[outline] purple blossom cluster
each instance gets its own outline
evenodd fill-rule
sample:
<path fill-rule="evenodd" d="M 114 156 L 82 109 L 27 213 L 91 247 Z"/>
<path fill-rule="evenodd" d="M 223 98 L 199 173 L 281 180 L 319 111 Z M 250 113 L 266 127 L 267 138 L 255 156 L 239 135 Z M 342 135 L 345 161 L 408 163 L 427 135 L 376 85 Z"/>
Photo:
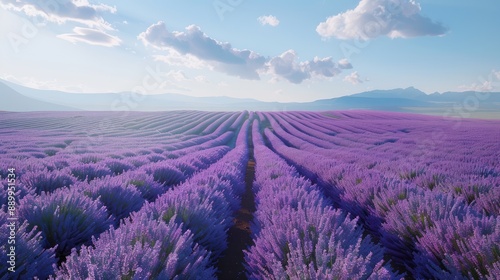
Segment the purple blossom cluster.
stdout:
<path fill-rule="evenodd" d="M 141 194 L 141 197 L 150 202 L 154 201 L 155 199 L 166 191 L 164 185 L 154 180 L 153 176 L 147 174 L 137 170 L 138 171 L 133 171 L 120 175 L 113 177 L 116 180 L 126 186 L 130 185 L 135 187 Z"/>
<path fill-rule="evenodd" d="M 239 187 L 231 185 L 231 181 L 242 182 L 244 174 L 243 167 L 248 157 L 246 138 L 248 127 L 248 120 L 242 127 L 236 140 L 236 147 L 206 169 L 195 174 L 185 181 L 162 194 L 153 202 L 147 204 L 122 222 L 116 229 L 112 228 L 95 239 L 92 245 L 73 251 L 56 275 L 58 279 L 86 279 L 90 278 L 101 279 L 117 278 L 121 277 L 139 279 L 215 279 L 213 265 L 219 256 L 227 247 L 227 231 L 232 224 L 233 210 L 238 208 L 240 197 Z M 89 183 L 87 188 L 83 187 L 81 191 L 93 190 L 102 185 L 96 180 Z M 200 157 L 198 162 L 205 163 L 206 159 Z M 110 184 L 115 181 L 106 177 Z M 115 180 L 119 183 L 124 181 Z"/>
<path fill-rule="evenodd" d="M 76 184 L 73 188 L 77 190 L 93 200 L 99 200 L 105 207 L 108 214 L 114 221 L 115 226 L 119 225 L 121 219 L 128 217 L 130 213 L 140 210 L 145 201 L 140 192 L 136 189 L 135 185 L 125 182 L 119 177 L 114 177 L 106 176 L 105 178 L 98 180 Z"/>
<path fill-rule="evenodd" d="M 28 195 L 21 200 L 18 211 L 20 222 L 27 222 L 26 232 L 30 232 L 34 229 L 42 234 L 42 247 L 46 249 L 55 248 L 56 257 L 63 258 L 69 254 L 72 249 L 89 243 L 93 235 L 99 234 L 107 229 L 111 222 L 105 208 L 100 202 L 92 200 L 76 190 L 59 189 L 51 193 L 44 193 L 36 196 Z"/>
<path fill-rule="evenodd" d="M 195 279 L 214 279 L 214 269 L 209 266 L 209 253 L 193 242 L 193 237 L 189 230 L 183 232 L 182 225 L 174 222 L 166 223 L 153 220 L 143 215 L 137 215 L 132 222 L 124 224 L 116 229 L 111 229 L 100 235 L 99 239 L 93 238 L 93 246 L 84 247 L 78 252 L 74 249 L 66 261 L 56 272 L 55 279 Z"/>
<path fill-rule="evenodd" d="M 264 113 L 263 117 L 270 121 L 264 134 L 274 150 L 294 166 L 303 175 L 317 182 L 322 192 L 338 207 L 357 217 L 372 235 L 385 247 L 387 255 L 393 260 L 394 267 L 420 279 L 464 277 L 478 279 L 492 277 L 495 266 L 499 259 L 498 230 L 497 224 L 500 182 L 498 171 L 500 164 L 499 144 L 488 135 L 500 135 L 500 130 L 496 122 L 484 121 L 466 121 L 461 128 L 450 127 L 446 122 L 433 117 L 419 116 L 412 118 L 405 114 L 360 112 L 350 113 L 329 113 L 327 117 L 316 114 L 316 119 L 306 118 L 303 112 L 285 113 Z M 440 240 L 445 240 L 451 242 L 445 246 Z M 318 130 L 313 135 L 311 129 Z M 336 144 L 330 147 L 327 143 Z"/>
<path fill-rule="evenodd" d="M 107 115 L 111 123 L 119 124 L 119 130 L 110 125 L 91 135 L 73 132 L 76 127 L 103 126 L 97 119 L 90 115 L 74 117 L 69 113 L 39 125 L 41 129 L 36 129 L 22 119 L 12 119 L 21 129 L 14 132 L 15 136 L 2 137 L 1 154 L 6 157 L 2 162 L 2 173 L 9 168 L 15 168 L 19 179 L 14 198 L 20 207 L 18 213 L 22 225 L 17 231 L 18 247 L 19 275 L 31 278 L 35 276 L 43 279 L 54 272 L 55 264 L 62 265 L 71 257 L 78 256 L 82 248 L 89 250 L 96 247 L 91 240 L 98 240 L 102 232 L 107 233 L 113 228 L 106 231 L 113 223 L 117 231 L 121 224 L 127 224 L 131 213 L 139 211 L 146 202 L 153 202 L 173 186 L 212 166 L 212 170 L 226 170 L 213 165 L 232 149 L 224 145 L 235 142 L 234 131 L 215 129 L 205 136 L 167 133 L 158 130 L 170 117 L 146 114 L 138 116 L 132 120 L 114 119 L 112 115 Z M 185 274 L 208 279 L 205 275 L 212 275 L 215 271 L 208 265 L 206 272 L 198 275 L 191 265 L 202 264 L 205 257 L 208 261 L 209 253 L 200 247 L 199 253 L 192 254 L 197 261 L 179 262 L 178 266 L 169 267 L 166 271 L 174 274 L 181 269 Z M 205 181 L 208 192 L 215 183 L 228 197 L 232 187 L 228 180 L 240 183 L 242 174 L 234 176 L 220 175 L 221 181 Z M 193 239 L 190 231 L 182 223 L 169 226 L 173 231 L 182 233 L 182 239 Z M 221 124 L 229 129 L 238 118 L 239 114 L 224 115 L 212 114 L 225 119 Z M 178 172 L 176 176 L 169 173 L 165 175 L 157 170 L 162 167 L 169 167 Z M 3 201 L 7 199 L 6 184 L 2 181 L 0 194 Z M 194 120 L 181 115 L 177 117 L 185 120 L 184 129 Z M 179 246 L 190 252 L 200 245 L 194 244 L 187 246 Z M 141 147 L 129 145 L 142 136 Z M 177 256 L 174 252 L 168 263 L 173 265 Z M 176 234 L 172 236 L 172 245 L 179 241 Z M 232 201 L 231 209 L 238 209 L 237 203 Z M 197 183 L 202 185 L 201 178 L 208 177 L 200 174 Z M 229 171 L 237 170 L 238 166 L 234 165 Z M 155 118 L 154 122 L 140 120 Z M 202 120 L 204 114 L 195 114 Z M 126 258 L 126 249 L 121 257 Z M 2 232 L 2 239 L 8 236 Z M 50 132 L 57 128 L 60 132 Z M 216 177 L 216 172 L 208 172 Z M 137 222 L 138 227 L 145 222 Z M 126 131 L 133 126 L 133 131 Z M 73 250 L 75 255 L 68 255 Z M 109 257 L 109 252 L 103 256 Z M 32 114 L 36 118 L 41 116 Z"/>
<path fill-rule="evenodd" d="M 0 113 L 0 199 L 5 202 L 8 196 L 6 179 L 9 168 L 15 168 L 17 180 L 14 198 L 18 220 L 16 231 L 16 274 L 0 270 L 0 279 L 48 279 L 214 279 L 223 274 L 215 268 L 229 250 L 228 231 L 237 227 L 237 213 L 242 210 L 242 197 L 253 191 L 256 208 L 250 228 L 253 243 L 244 250 L 244 272 L 250 279 L 390 279 L 404 277 L 408 279 L 496 279 L 500 273 L 500 126 L 497 120 L 463 120 L 459 123 L 430 116 L 365 111 L 325 112 L 230 112 L 173 111 L 169 112 L 130 112 L 126 115 L 110 112 Z M 0 262 L 6 263 L 8 228 L 0 228 Z M 7 224 L 6 203 L 1 203 L 0 224 Z M 250 173 L 251 159 L 255 159 L 255 181 Z"/>
<path fill-rule="evenodd" d="M 266 147 L 259 132 L 259 122 L 253 121 L 253 139 L 256 164 L 256 179 L 254 185 L 257 209 L 255 213 L 254 244 L 245 254 L 249 279 L 389 279 L 397 277 L 383 261 L 383 251 L 381 247 L 372 243 L 369 237 L 363 238 L 363 228 L 357 225 L 357 219 L 351 219 L 341 210 L 334 210 L 315 185 L 299 175 L 295 168 L 289 165 L 281 158 Z"/>
<path fill-rule="evenodd" d="M 57 189 L 65 187 L 68 187 L 78 180 L 70 174 L 61 170 L 57 170 L 50 172 L 46 169 L 42 170 L 36 171 L 30 171 L 23 174 L 21 184 L 25 185 L 28 188 L 33 190 L 36 194 L 40 194 L 43 192 L 52 192 Z"/>
<path fill-rule="evenodd" d="M 36 277 L 43 279 L 53 274 L 53 266 L 57 261 L 55 257 L 53 248 L 45 249 L 42 245 L 42 237 L 40 232 L 36 231 L 36 229 L 28 230 L 28 223 L 24 222 L 21 224 L 15 222 L 16 232 L 15 244 L 8 242 L 11 228 L 8 226 L 12 221 L 7 221 L 7 213 L 0 211 L 0 240 L 0 261 L 2 264 L 2 268 L 0 271 L 0 279 L 32 279 Z M 7 266 L 11 260 L 9 255 L 14 255 L 15 259 L 13 262 L 16 266 L 14 272 L 7 271 Z M 15 246 L 15 255 L 10 252 L 10 246 Z"/>
<path fill-rule="evenodd" d="M 436 221 L 434 226 L 428 228 L 421 236 L 417 238 L 416 247 L 415 260 L 419 269 L 414 272 L 421 277 L 426 278 L 432 277 L 437 278 L 450 278 L 456 275 L 461 275 L 473 279 L 478 279 L 488 277 L 498 277 L 498 265 L 500 261 L 500 231 L 499 229 L 500 221 L 498 217 L 478 215 L 474 213 L 469 212 L 461 216 L 454 215 L 450 218 Z"/>
<path fill-rule="evenodd" d="M 140 212 L 154 220 L 162 220 L 167 223 L 174 219 L 178 223 L 183 224 L 184 228 L 189 230 L 193 233 L 195 241 L 209 250 L 214 258 L 218 257 L 226 248 L 226 232 L 232 224 L 233 211 L 239 208 L 239 203 L 242 187 L 238 185 L 243 181 L 244 173 L 244 165 L 248 156 L 248 150 L 246 142 L 246 136 L 248 128 L 248 121 L 243 125 L 236 141 L 237 148 L 233 149 L 220 160 L 213 164 L 207 169 L 194 175 L 185 182 L 175 187 L 161 196 L 153 203 L 146 205 Z"/>

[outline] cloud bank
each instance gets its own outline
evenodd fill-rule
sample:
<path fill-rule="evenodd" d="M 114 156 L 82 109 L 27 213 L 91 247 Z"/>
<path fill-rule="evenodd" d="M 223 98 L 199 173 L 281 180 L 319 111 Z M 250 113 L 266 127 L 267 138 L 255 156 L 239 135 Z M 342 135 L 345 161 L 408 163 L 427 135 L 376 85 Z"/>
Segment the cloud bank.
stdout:
<path fill-rule="evenodd" d="M 295 51 L 289 50 L 276 57 L 271 58 L 265 57 L 253 51 L 245 49 L 241 50 L 232 47 L 230 43 L 218 41 L 203 33 L 199 27 L 191 25 L 181 32 L 167 30 L 164 22 L 159 22 L 150 26 L 146 31 L 141 33 L 138 38 L 145 45 L 164 51 L 164 55 L 156 55 L 154 59 L 173 65 L 180 65 L 192 68 L 200 68 L 207 67 L 219 72 L 245 79 L 258 80 L 262 74 L 269 74 L 279 79 L 283 79 L 296 84 L 312 78 L 331 78 L 341 73 L 343 69 L 349 69 L 353 67 L 345 58 L 337 63 L 331 57 L 321 58 L 316 57 L 312 60 L 299 62 Z"/>
<path fill-rule="evenodd" d="M 84 24 L 89 27 L 106 29 L 110 30 L 112 29 L 110 24 L 106 22 L 100 14 L 103 12 L 116 13 L 116 8 L 103 4 L 91 4 L 85 0 L 52 1 L 19 0 L 0 0 L 0 6 L 5 9 L 23 13 L 32 17 L 39 17 L 51 22 L 53 22 L 61 24 L 70 21 Z"/>
<path fill-rule="evenodd" d="M 241 50 L 233 48 L 229 43 L 219 42 L 209 37 L 198 27 L 194 25 L 190 25 L 182 32 L 169 32 L 163 22 L 159 22 L 151 26 L 144 32 L 140 34 L 138 38 L 146 45 L 150 45 L 156 48 L 176 53 L 183 55 L 191 55 L 199 60 L 204 61 L 217 70 L 232 75 L 247 79 L 258 79 L 259 77 L 257 70 L 263 66 L 266 60 L 263 56 L 249 50 Z"/>
<path fill-rule="evenodd" d="M 261 25 L 266 26 L 264 25 L 269 25 L 273 27 L 274 27 L 278 26 L 280 22 L 275 16 L 269 15 L 267 16 L 261 16 L 257 18 Z"/>
<path fill-rule="evenodd" d="M 341 63 L 335 63 L 331 57 L 319 59 L 321 58 L 316 57 L 312 60 L 301 62 L 298 61 L 296 52 L 292 50 L 288 50 L 280 55 L 271 59 L 266 65 L 269 72 L 292 83 L 299 84 L 308 79 L 315 78 L 330 78 L 336 76 L 341 73 L 343 68 L 344 69 L 352 67 L 346 60 L 342 60 Z"/>
<path fill-rule="evenodd" d="M 442 24 L 434 22 L 429 18 L 421 15 L 421 7 L 415 0 L 361 0 L 356 8 L 328 18 L 317 26 L 316 30 L 319 35 L 325 38 L 334 37 L 340 39 L 360 39 L 367 40 L 382 36 L 386 36 L 392 38 L 406 38 L 424 36 L 440 36 L 445 34 L 447 30 Z"/>
<path fill-rule="evenodd" d="M 500 89 L 500 69 L 499 71 L 495 70 L 491 70 L 490 74 L 486 77 L 481 77 L 478 81 L 478 82 L 470 84 L 471 85 L 461 85 L 457 88 L 462 91 L 469 91 L 484 92 L 499 91 Z"/>
<path fill-rule="evenodd" d="M 356 85 L 362 83 L 363 83 L 363 81 L 360 77 L 357 71 L 355 71 L 350 74 L 344 77 L 343 81 L 348 82 L 354 85 Z"/>
<path fill-rule="evenodd" d="M 88 28 L 78 27 L 73 28 L 73 33 L 67 34 L 61 34 L 56 37 L 75 43 L 80 42 L 109 47 L 120 45 L 121 40 L 115 36 L 110 35 L 105 32 L 114 30 L 110 23 L 105 20 L 102 15 L 104 13 L 116 13 L 116 7 L 112 7 L 104 4 L 92 4 L 85 0 L 47 1 L 23 0 L 0 0 L 0 7 L 7 10 L 18 12 L 37 19 L 37 21 L 43 20 L 59 24 L 64 24 L 69 22 L 81 24 Z"/>
<path fill-rule="evenodd" d="M 61 34 L 56 37 L 69 41 L 73 43 L 82 42 L 92 45 L 95 45 L 109 47 L 119 46 L 122 41 L 118 37 L 110 35 L 100 30 L 87 28 L 76 27 L 73 29 L 73 33 Z"/>

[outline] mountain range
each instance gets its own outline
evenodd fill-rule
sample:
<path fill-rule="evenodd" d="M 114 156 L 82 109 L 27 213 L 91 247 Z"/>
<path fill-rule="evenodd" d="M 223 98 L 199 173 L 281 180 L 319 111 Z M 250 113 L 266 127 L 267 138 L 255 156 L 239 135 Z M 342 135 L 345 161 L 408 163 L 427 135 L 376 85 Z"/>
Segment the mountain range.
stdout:
<path fill-rule="evenodd" d="M 296 110 L 315 111 L 360 109 L 365 110 L 376 110 L 421 113 L 440 115 L 439 114 L 455 115 L 465 117 L 500 118 L 500 92 L 483 93 L 470 91 L 466 92 L 451 92 L 427 94 L 413 87 L 388 90 L 373 90 L 336 98 L 318 100 L 313 102 L 293 103 L 265 102 L 252 99 L 243 99 L 227 97 L 194 97 L 170 93 L 153 95 L 141 95 L 131 92 L 91 94 L 73 93 L 51 90 L 42 90 L 30 88 L 6 81 L 0 80 L 0 111 L 91 111 L 154 111 L 177 110 L 206 110 L 229 111 L 251 110 L 268 111 Z"/>

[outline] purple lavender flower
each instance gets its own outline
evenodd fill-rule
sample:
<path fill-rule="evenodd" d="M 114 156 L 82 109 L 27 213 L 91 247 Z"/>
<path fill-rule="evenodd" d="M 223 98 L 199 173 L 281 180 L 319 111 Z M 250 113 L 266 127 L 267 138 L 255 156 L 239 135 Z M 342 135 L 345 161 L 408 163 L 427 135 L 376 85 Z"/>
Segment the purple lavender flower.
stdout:
<path fill-rule="evenodd" d="M 176 185 L 180 183 L 186 179 L 184 174 L 176 167 L 170 164 L 160 162 L 156 163 L 153 163 L 143 167 L 143 170 L 148 174 L 153 176 L 154 180 L 166 186 Z"/>
<path fill-rule="evenodd" d="M 93 237 L 93 246 L 85 246 L 79 251 L 73 249 L 67 260 L 56 273 L 56 279 L 196 279 L 214 279 L 215 269 L 210 266 L 209 253 L 193 242 L 193 237 L 189 230 L 183 232 L 182 225 L 174 222 L 165 223 L 161 221 L 151 220 L 144 215 L 135 216 L 133 222 L 123 224 L 117 229 L 111 229 L 100 235 L 99 239 Z"/>
<path fill-rule="evenodd" d="M 46 249 L 42 248 L 41 241 L 41 233 L 35 230 L 27 231 L 28 226 L 27 222 L 23 222 L 20 226 L 17 221 L 7 221 L 7 213 L 0 211 L 0 241 L 0 261 L 2 264 L 2 270 L 0 270 L 0 279 L 30 279 L 37 277 L 42 279 L 47 277 L 53 273 L 53 267 L 56 263 L 56 259 L 54 256 L 54 248 Z M 14 255 L 15 259 L 12 263 L 15 268 L 13 272 L 8 270 L 10 259 L 10 255 Z M 14 223 L 15 231 L 14 235 L 11 235 L 10 223 Z M 15 236 L 15 244 L 9 236 Z M 12 246 L 16 249 L 12 253 L 10 248 Z"/>
<path fill-rule="evenodd" d="M 72 176 L 69 172 L 63 171 L 53 171 L 51 172 L 46 169 L 39 171 L 32 171 L 24 173 L 20 179 L 20 183 L 25 185 L 29 188 L 34 190 L 36 194 L 40 194 L 43 192 L 52 192 L 57 189 L 65 187 L 68 187 L 76 181 L 76 178 Z"/>
<path fill-rule="evenodd" d="M 106 176 L 112 174 L 111 170 L 103 164 L 99 163 L 93 163 L 81 164 L 75 163 L 70 167 L 72 175 L 76 177 L 79 181 L 89 181 Z"/>
<path fill-rule="evenodd" d="M 436 221 L 435 226 L 427 230 L 418 240 L 416 247 L 418 251 L 417 263 L 418 267 L 435 267 L 429 264 L 434 263 L 436 267 L 440 267 L 447 271 L 460 273 L 464 276 L 470 276 L 475 279 L 482 279 L 488 276 L 494 276 L 489 270 L 493 268 L 495 263 L 500 261 L 500 218 L 488 217 L 482 217 L 470 212 L 463 215 L 450 217 L 450 218 Z M 419 272 L 423 278 L 432 276 L 432 269 L 425 270 L 421 269 Z"/>
<path fill-rule="evenodd" d="M 22 200 L 18 211 L 20 220 L 28 222 L 27 231 L 32 231 L 36 226 L 36 230 L 41 232 L 43 248 L 51 248 L 57 245 L 56 251 L 56 255 L 59 259 L 69 254 L 71 249 L 89 242 L 92 236 L 100 233 L 107 229 L 111 222 L 108 217 L 105 207 L 98 201 L 93 201 L 89 198 L 78 192 L 65 189 L 59 189 L 50 194 L 44 193 L 37 196 L 27 196 Z"/>
<path fill-rule="evenodd" d="M 89 183 L 83 183 L 82 186 L 75 186 L 87 196 L 94 200 L 98 199 L 106 208 L 108 212 L 113 218 L 117 227 L 121 219 L 128 217 L 130 213 L 140 210 L 145 201 L 140 192 L 132 185 L 126 184 L 119 178 L 107 176 L 101 179 L 94 180 Z"/>

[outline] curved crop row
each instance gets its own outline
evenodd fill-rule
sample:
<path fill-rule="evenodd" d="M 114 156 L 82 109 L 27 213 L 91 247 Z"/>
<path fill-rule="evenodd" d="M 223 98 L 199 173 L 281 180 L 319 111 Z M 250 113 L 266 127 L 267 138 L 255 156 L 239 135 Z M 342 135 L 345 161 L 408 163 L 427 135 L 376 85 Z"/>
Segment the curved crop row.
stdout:
<path fill-rule="evenodd" d="M 229 152 L 220 160 L 205 170 L 196 174 L 185 182 L 175 187 L 131 216 L 131 222 L 125 222 L 116 229 L 111 229 L 93 241 L 94 245 L 83 248 L 80 253 L 74 249 L 60 270 L 56 271 L 57 278 L 85 279 L 90 276 L 99 279 L 127 277 L 132 278 L 149 279 L 167 277 L 164 279 L 214 279 L 215 270 L 212 265 L 225 248 L 227 239 L 226 232 L 232 222 L 233 207 L 237 207 L 242 190 L 240 185 L 244 175 L 243 167 L 248 155 L 246 140 L 248 120 L 238 135 L 237 147 Z M 110 248 L 119 248 L 110 260 L 105 258 L 111 253 Z"/>
<path fill-rule="evenodd" d="M 2 269 L 11 258 L 8 243 L 12 234 L 16 236 L 16 273 L 0 270 L 0 279 L 20 278 L 97 279 L 211 279 L 244 267 L 239 264 L 231 268 L 231 263 L 243 261 L 239 256 L 244 255 L 247 276 L 253 279 L 396 278 L 401 274 L 413 279 L 495 279 L 500 272 L 500 149 L 498 121 L 478 120 L 445 120 L 430 116 L 366 111 L 324 112 L 222 112 L 175 111 L 169 112 L 66 112 L 0 113 L 0 200 L 15 203 L 16 229 L 10 230 L 7 204 L 1 204 L 0 221 L 0 247 Z M 246 217 L 251 217 L 254 194 L 257 206 L 250 228 L 254 244 L 242 252 L 250 238 L 234 246 L 240 232 L 248 233 Z M 16 189 L 9 192 L 7 180 L 9 169 L 15 169 Z M 254 158 L 256 173 L 252 194 L 250 190 Z M 253 143 L 247 143 L 251 126 Z"/>
<path fill-rule="evenodd" d="M 290 129 L 290 125 L 276 122 L 270 117 L 272 130 L 266 129 L 265 134 L 276 151 L 299 168 L 301 172 L 319 183 L 325 192 L 339 207 L 360 218 L 374 236 L 380 238 L 397 267 L 419 277 L 426 278 L 472 277 L 476 279 L 491 276 L 500 257 L 498 243 L 494 240 L 499 240 L 499 231 L 497 225 L 497 216 L 491 217 L 498 209 L 493 201 L 498 201 L 498 197 L 482 195 L 482 192 L 497 193 L 500 185 L 495 167 L 488 167 L 493 162 L 497 162 L 498 158 L 489 154 L 480 159 L 466 159 L 457 157 L 450 177 L 449 165 L 447 170 L 428 165 L 421 169 L 411 169 L 401 172 L 389 172 L 384 166 L 390 165 L 391 170 L 404 170 L 405 164 L 398 164 L 400 154 L 411 154 L 411 144 L 402 144 L 386 141 L 389 148 L 401 147 L 393 152 L 385 151 L 354 155 L 363 151 L 356 148 L 350 153 L 344 151 L 330 150 L 312 145 L 303 139 L 298 138 L 298 131 Z M 472 190 L 470 201 L 465 200 L 455 192 L 463 192 L 463 188 L 453 188 L 458 182 L 453 180 L 463 178 L 463 173 L 476 170 L 475 181 L 480 181 L 483 186 Z M 442 144 L 438 143 L 432 146 L 434 159 L 446 156 L 440 151 L 435 149 Z M 380 154 L 380 158 L 364 166 L 359 164 L 366 157 L 373 157 Z M 418 139 L 422 134 L 404 132 L 406 139 Z M 459 153 L 464 153 L 458 145 L 446 148 Z M 481 234 L 477 234 L 470 230 L 472 223 Z M 356 125 L 359 129 L 364 123 L 357 119 Z M 440 239 L 447 240 L 446 246 L 438 243 Z M 349 133 L 361 133 L 353 127 Z M 391 152 L 399 156 L 395 159 L 390 158 Z M 478 146 L 486 147 L 490 144 L 483 140 L 483 144 Z M 384 144 L 372 143 L 373 148 Z M 295 147 L 288 147 L 282 141 L 291 144 Z M 425 117 L 423 121 L 436 122 Z M 483 167 L 477 170 L 474 164 Z M 281 125 L 290 130 L 285 131 Z M 433 165 L 440 163 L 436 160 Z M 335 123 L 342 123 L 339 119 Z"/>
<path fill-rule="evenodd" d="M 371 242 L 369 237 L 362 238 L 362 229 L 342 211 L 331 208 L 318 190 L 305 179 L 298 176 L 296 170 L 266 147 L 259 133 L 258 122 L 254 120 L 253 129 L 256 165 L 256 180 L 254 184 L 256 195 L 257 210 L 255 214 L 254 245 L 246 253 L 247 270 L 250 279 L 355 279 L 392 278 L 396 277 L 387 267 L 383 267 L 383 253 L 381 248 Z"/>

